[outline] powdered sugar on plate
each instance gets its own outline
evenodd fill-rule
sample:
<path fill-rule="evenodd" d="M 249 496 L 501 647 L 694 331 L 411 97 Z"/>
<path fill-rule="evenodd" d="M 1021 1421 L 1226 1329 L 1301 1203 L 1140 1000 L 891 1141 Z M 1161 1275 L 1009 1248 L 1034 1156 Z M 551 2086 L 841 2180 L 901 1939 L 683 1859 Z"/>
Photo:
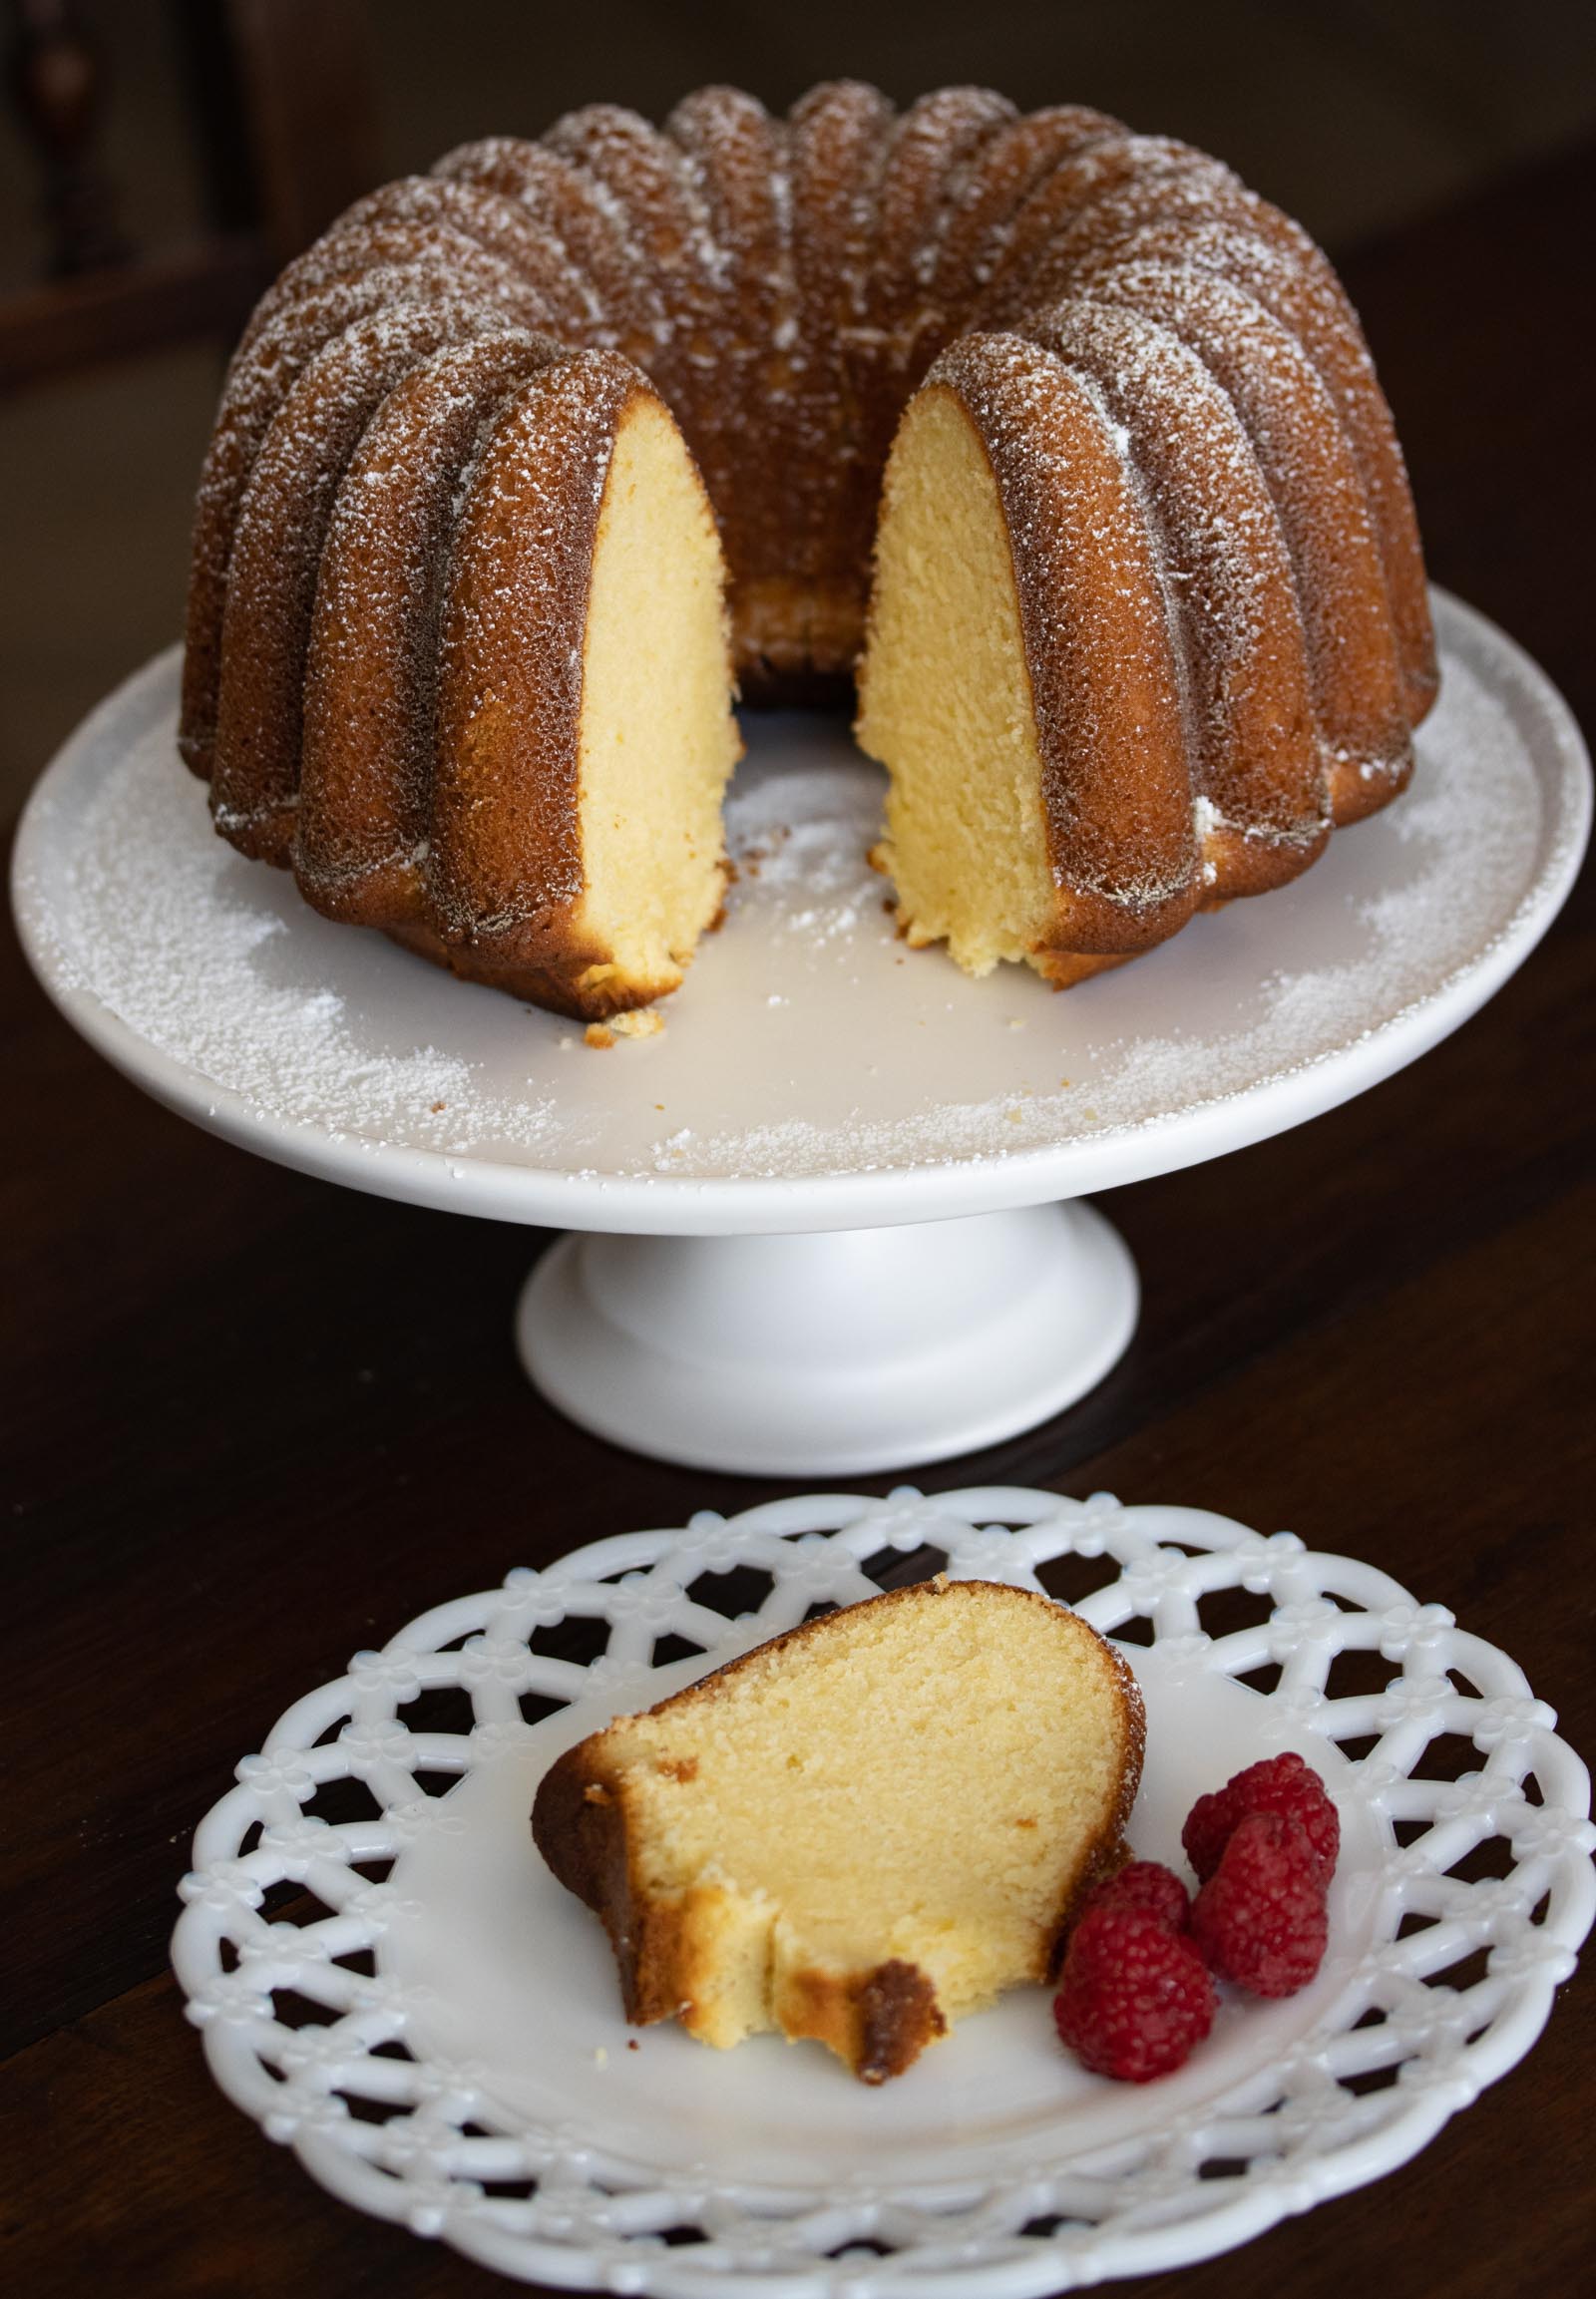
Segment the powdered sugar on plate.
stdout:
<path fill-rule="evenodd" d="M 748 719 L 749 750 L 727 812 L 736 875 L 723 931 L 707 940 L 659 1034 L 592 1054 L 571 1024 L 441 973 L 372 934 L 322 921 L 281 874 L 239 858 L 210 831 L 203 794 L 174 753 L 176 654 L 152 664 L 84 725 L 35 797 L 18 851 L 18 911 L 34 959 L 57 996 L 114 1018 L 137 1044 L 90 1026 L 111 1053 L 168 1099 L 246 1141 L 256 1127 L 352 1145 L 379 1163 L 388 1150 L 439 1154 L 454 1176 L 490 1164 L 533 1179 L 612 1188 L 836 1177 L 1034 1158 L 1169 1126 L 1337 1057 L 1419 1012 L 1518 939 L 1526 949 L 1561 897 L 1585 831 L 1586 773 L 1578 737 L 1556 697 L 1488 623 L 1440 597 L 1442 698 L 1419 734 L 1415 784 L 1392 809 L 1336 837 L 1327 855 L 1293 886 L 1201 919 L 1148 958 L 1058 995 L 1018 966 L 971 982 L 939 951 L 909 952 L 895 937 L 886 884 L 864 859 L 879 830 L 883 782 L 837 723 L 782 714 Z M 1070 1186 L 1055 1170 L 1038 1198 Z M 1142 1171 L 1185 1159 L 1138 1157 Z"/>

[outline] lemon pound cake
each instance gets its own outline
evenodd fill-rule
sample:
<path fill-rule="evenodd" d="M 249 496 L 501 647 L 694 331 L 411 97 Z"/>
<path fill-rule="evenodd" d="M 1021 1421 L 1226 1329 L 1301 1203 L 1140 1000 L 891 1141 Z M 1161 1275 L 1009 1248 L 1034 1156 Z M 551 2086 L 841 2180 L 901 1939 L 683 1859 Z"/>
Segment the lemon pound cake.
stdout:
<path fill-rule="evenodd" d="M 1118 1653 L 1074 1614 L 1043 1596 L 998 1584 L 937 1580 L 850 1607 L 787 1633 L 643 1715 L 618 1720 L 562 1755 L 539 1786 L 531 1824 L 552 1872 L 601 1917 L 615 1954 L 627 2017 L 640 2025 L 676 2016 L 696 2038 L 722 2049 L 765 2030 L 823 2042 L 868 2084 L 902 2073 L 952 2022 L 1018 1983 L 1049 1978 L 1076 1900 L 1123 1856 L 1121 1835 L 1140 1778 L 1144 1714 L 1133 1676 Z"/>
<path fill-rule="evenodd" d="M 310 903 L 537 1003 L 599 1021 L 672 988 L 721 903 L 720 791 L 737 746 L 730 699 L 834 699 L 858 674 L 861 744 L 890 770 L 885 866 L 911 943 L 941 942 L 972 972 L 1022 959 L 1059 986 L 1163 942 L 1199 908 L 1278 887 L 1403 786 L 1436 676 L 1422 560 L 1400 449 L 1357 320 L 1329 262 L 1303 230 L 1205 154 L 1072 104 L 1024 115 L 989 89 L 941 89 L 900 112 L 873 87 L 840 80 L 813 88 L 781 119 L 733 88 L 699 89 L 661 127 L 604 103 L 568 114 L 536 141 L 490 137 L 356 202 L 266 292 L 230 365 L 197 504 L 179 749 L 209 786 L 215 828 L 243 852 L 291 869 Z"/>
<path fill-rule="evenodd" d="M 192 653 L 190 740 L 208 765 L 215 823 L 244 852 L 292 866 L 304 896 L 328 917 L 381 927 L 426 957 L 555 1010 L 598 1019 L 670 992 L 724 899 L 721 793 L 741 746 L 733 713 L 722 557 L 709 499 L 668 408 L 635 367 L 610 351 L 572 352 L 481 307 L 443 303 L 358 320 L 313 355 L 286 394 L 255 461 L 232 528 L 213 698 Z"/>

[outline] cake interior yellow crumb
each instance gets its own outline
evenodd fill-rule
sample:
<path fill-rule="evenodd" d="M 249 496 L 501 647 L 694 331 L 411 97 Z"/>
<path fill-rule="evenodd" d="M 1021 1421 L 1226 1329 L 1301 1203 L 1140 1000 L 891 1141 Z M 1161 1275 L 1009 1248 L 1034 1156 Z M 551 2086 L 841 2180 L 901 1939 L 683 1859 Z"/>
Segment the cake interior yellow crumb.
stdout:
<path fill-rule="evenodd" d="M 1044 939 L 1057 904 L 1046 849 L 1039 754 L 1007 527 L 990 460 L 968 414 L 950 391 L 933 385 L 914 399 L 901 422 L 884 483 L 868 640 L 860 675 L 859 743 L 888 768 L 891 780 L 881 861 L 895 883 L 901 927 L 912 946 L 942 940 L 965 971 L 984 975 L 1001 959 L 1026 959 Z"/>
<path fill-rule="evenodd" d="M 659 401 L 639 394 L 620 422 L 601 502 L 589 601 L 579 745 L 579 806 L 587 886 L 574 926 L 595 945 L 611 952 L 614 972 L 657 993 L 677 985 L 699 938 L 719 911 L 725 889 L 720 799 L 742 744 L 733 712 L 721 551 L 707 497 L 678 429 Z"/>
<path fill-rule="evenodd" d="M 980 2006 L 1016 1981 L 1044 1979 L 1060 1914 L 1112 1811 L 1127 1754 L 1123 1686 L 1104 1648 L 1060 1608 L 1007 1589 L 954 1587 L 946 1596 L 840 1612 L 804 1639 L 801 1658 L 777 1645 L 683 1706 L 616 1724 L 605 1736 L 605 1773 L 615 1781 L 638 1864 L 632 1882 L 650 1902 L 678 1906 L 698 1950 L 687 2025 L 704 2040 L 723 2047 L 767 2028 L 806 2033 L 800 1981 L 815 1969 L 845 1979 L 899 1958 L 926 1973 L 947 2019 Z"/>

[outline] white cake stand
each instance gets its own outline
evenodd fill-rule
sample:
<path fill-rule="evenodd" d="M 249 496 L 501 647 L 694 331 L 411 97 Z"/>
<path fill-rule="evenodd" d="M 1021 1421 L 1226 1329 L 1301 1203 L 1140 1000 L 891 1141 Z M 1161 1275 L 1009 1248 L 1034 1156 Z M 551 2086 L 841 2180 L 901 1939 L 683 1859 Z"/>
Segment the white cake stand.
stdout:
<path fill-rule="evenodd" d="M 706 943 L 659 1035 L 592 1051 L 577 1027 L 436 971 L 383 940 L 321 921 L 282 875 L 241 860 L 211 833 L 201 792 L 175 758 L 177 652 L 160 657 L 104 703 L 61 751 L 31 799 L 18 836 L 13 897 L 25 951 L 63 1014 L 128 1077 L 195 1122 L 282 1163 L 395 1199 L 576 1232 L 543 1258 L 520 1301 L 518 1342 L 533 1380 L 574 1419 L 631 1448 L 681 1462 L 754 1473 L 858 1472 L 951 1456 L 1028 1427 L 1092 1387 L 1126 1346 L 1136 1319 L 1137 1279 L 1123 1243 L 1080 1196 L 1223 1154 L 1313 1117 L 1396 1072 L 1468 1018 L 1527 957 L 1568 894 L 1589 832 L 1590 767 L 1574 720 L 1542 672 L 1493 624 L 1437 593 L 1444 680 L 1411 790 L 1397 806 L 1348 834 L 1294 887 L 1200 920 L 1150 958 L 1058 997 L 1020 967 L 970 982 L 939 952 L 906 952 L 863 857 L 879 823 L 882 782 L 834 721 L 755 716 L 727 818 L 739 875 L 724 932 Z"/>

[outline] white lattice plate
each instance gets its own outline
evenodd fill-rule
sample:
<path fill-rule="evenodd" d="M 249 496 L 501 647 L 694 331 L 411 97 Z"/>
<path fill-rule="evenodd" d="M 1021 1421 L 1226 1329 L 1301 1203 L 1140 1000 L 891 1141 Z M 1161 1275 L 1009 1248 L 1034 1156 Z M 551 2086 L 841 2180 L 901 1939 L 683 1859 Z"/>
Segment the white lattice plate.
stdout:
<path fill-rule="evenodd" d="M 1200 2259 L 1402 2162 L 1531 2046 L 1596 1912 L 1588 1775 L 1514 1662 L 1373 1568 L 1202 1512 L 993 1487 L 932 1497 L 815 1495 L 602 1542 L 431 1612 L 287 1712 L 199 1830 L 173 1959 L 222 2089 L 336 2194 L 523 2279 L 674 2298 L 745 2292 L 799 2299 L 956 2289 L 967 2299 L 1014 2299 Z M 558 1752 L 615 1713 L 643 1706 L 825 1605 L 939 1569 L 1047 1589 L 1126 1644 L 1148 1705 L 1148 1766 L 1130 1830 L 1137 1851 L 1180 1865 L 1179 1824 L 1194 1795 L 1261 1754 L 1295 1746 L 1325 1773 L 1344 1822 L 1329 1957 L 1314 1986 L 1280 2005 L 1227 2001 L 1213 2034 L 1177 2076 L 1137 2089 L 1090 2078 L 1055 2044 L 1042 1991 L 1018 1990 L 878 2092 L 856 2085 L 822 2049 L 763 2039 L 714 2055 L 671 2028 L 627 2031 L 600 1928 L 543 1869 L 526 1825 L 535 1785 Z"/>

